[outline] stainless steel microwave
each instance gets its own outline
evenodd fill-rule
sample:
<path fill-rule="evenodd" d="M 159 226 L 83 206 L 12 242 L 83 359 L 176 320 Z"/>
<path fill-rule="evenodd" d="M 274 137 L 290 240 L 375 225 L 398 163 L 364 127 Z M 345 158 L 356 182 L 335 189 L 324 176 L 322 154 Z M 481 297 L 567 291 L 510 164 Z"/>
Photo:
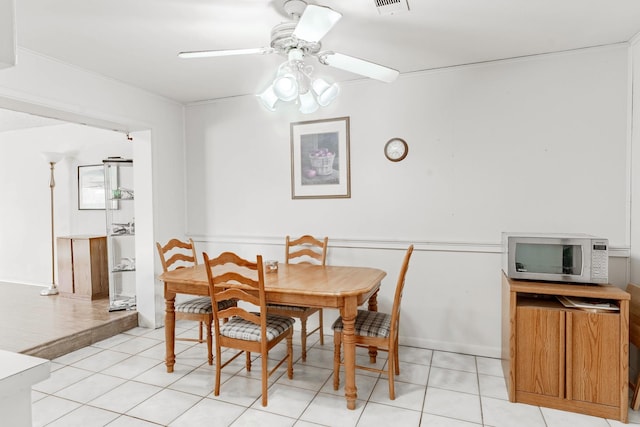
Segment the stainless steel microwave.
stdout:
<path fill-rule="evenodd" d="M 578 234 L 544 234 L 502 233 L 503 253 L 503 269 L 509 278 L 516 279 L 558 282 L 566 282 L 604 284 L 608 283 L 608 240 L 590 235 Z"/>

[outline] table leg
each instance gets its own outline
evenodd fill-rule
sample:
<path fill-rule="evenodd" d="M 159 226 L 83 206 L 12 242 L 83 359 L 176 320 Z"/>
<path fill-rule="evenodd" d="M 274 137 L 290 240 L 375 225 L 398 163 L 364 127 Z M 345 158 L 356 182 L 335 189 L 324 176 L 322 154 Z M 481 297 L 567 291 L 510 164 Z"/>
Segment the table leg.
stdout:
<path fill-rule="evenodd" d="M 376 290 L 376 292 L 369 298 L 368 303 L 368 310 L 371 311 L 377 311 L 378 309 L 377 300 L 378 290 Z M 377 347 L 371 346 L 370 345 L 368 353 L 370 357 L 370 363 L 375 365 L 377 357 L 378 350 L 377 352 Z"/>
<path fill-rule="evenodd" d="M 355 381 L 355 349 L 356 351 L 354 332 L 355 319 L 357 314 L 357 299 L 353 297 L 347 297 L 341 310 L 341 314 L 343 322 L 343 337 L 344 359 L 345 381 L 345 394 L 348 409 L 355 409 L 357 394 L 357 389 Z"/>
<path fill-rule="evenodd" d="M 165 332 L 166 354 L 166 368 L 168 373 L 174 372 L 175 358 L 175 297 L 176 297 L 175 293 L 168 293 L 165 289 L 165 301 L 166 305 L 165 320 Z"/>

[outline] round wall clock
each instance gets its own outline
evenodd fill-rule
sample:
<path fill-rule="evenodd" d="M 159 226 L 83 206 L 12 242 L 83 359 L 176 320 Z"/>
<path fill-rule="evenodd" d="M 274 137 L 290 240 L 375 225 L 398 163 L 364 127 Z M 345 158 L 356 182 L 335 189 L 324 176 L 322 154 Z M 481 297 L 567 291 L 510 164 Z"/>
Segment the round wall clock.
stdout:
<path fill-rule="evenodd" d="M 402 160 L 407 156 L 408 152 L 408 144 L 403 139 L 399 138 L 392 138 L 385 144 L 384 151 L 385 155 L 389 160 L 394 162 L 398 162 Z"/>

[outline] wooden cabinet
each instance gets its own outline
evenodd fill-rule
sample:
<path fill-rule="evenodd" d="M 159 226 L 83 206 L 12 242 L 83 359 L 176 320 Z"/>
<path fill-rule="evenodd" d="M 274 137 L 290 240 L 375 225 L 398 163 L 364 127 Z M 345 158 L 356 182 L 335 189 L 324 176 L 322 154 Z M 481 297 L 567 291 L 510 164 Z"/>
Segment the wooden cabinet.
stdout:
<path fill-rule="evenodd" d="M 532 404 L 608 418 L 627 422 L 628 398 L 628 324 L 629 294 L 614 286 L 561 284 L 510 280 L 503 275 L 502 360 L 510 401 Z M 618 306 L 620 311 L 585 310 L 565 307 L 557 300 L 556 296 L 566 296 L 608 301 Z"/>
<path fill-rule="evenodd" d="M 108 296 L 109 285 L 107 261 L 107 247 L 106 236 L 69 236 L 57 238 L 58 278 L 58 286 L 60 294 L 64 296 L 91 300 Z"/>

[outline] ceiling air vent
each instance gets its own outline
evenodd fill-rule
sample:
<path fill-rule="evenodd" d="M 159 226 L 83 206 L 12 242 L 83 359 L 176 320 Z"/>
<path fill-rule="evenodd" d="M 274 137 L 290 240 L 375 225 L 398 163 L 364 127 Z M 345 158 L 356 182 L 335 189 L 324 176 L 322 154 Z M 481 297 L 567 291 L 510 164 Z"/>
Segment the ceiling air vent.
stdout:
<path fill-rule="evenodd" d="M 374 0 L 378 11 L 380 15 L 388 15 L 403 12 L 409 11 L 407 0 Z"/>

